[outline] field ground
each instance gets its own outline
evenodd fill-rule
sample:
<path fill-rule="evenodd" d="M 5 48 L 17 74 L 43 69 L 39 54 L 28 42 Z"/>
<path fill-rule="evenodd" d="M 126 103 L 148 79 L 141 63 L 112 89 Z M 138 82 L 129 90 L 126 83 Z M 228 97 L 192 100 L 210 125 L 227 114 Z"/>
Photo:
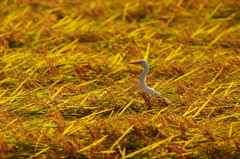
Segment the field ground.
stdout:
<path fill-rule="evenodd" d="M 24 0 L 1 0 L 0 5 L 0 68 L 0 158 L 140 158 L 184 158 L 188 159 L 201 158 L 223 159 L 230 158 L 240 158 L 240 25 L 240 0 L 203 0 L 199 1 L 189 0 L 126 0 L 118 1 L 90 0 L 85 2 L 74 0 L 49 1 L 45 0 L 38 1 Z M 138 82 L 139 75 L 142 71 L 139 66 L 127 65 L 131 61 L 135 61 L 143 58 L 148 60 L 150 67 L 150 72 L 147 78 L 147 84 L 160 92 L 173 102 L 168 106 L 163 106 L 157 101 L 151 100 L 139 89 Z"/>

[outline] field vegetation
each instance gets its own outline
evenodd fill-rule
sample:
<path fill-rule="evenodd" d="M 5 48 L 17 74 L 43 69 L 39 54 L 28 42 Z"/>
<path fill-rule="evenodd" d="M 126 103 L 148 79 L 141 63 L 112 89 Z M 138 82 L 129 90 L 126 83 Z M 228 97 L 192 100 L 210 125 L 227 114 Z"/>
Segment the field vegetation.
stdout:
<path fill-rule="evenodd" d="M 38 0 L 1 0 L 0 5 L 0 108 L 0 158 L 102 158 L 106 159 L 119 158 L 184 158 L 188 159 L 201 158 L 224 159 L 229 158 L 240 158 L 240 12 L 240 0 L 234 0 L 127 0 L 116 1 L 106 0 Z M 138 66 L 127 64 L 140 59 L 145 59 L 149 61 L 150 72 L 147 78 L 148 85 L 160 92 L 170 100 L 172 104 L 165 106 L 151 98 L 139 89 L 138 79 L 142 69 Z"/>

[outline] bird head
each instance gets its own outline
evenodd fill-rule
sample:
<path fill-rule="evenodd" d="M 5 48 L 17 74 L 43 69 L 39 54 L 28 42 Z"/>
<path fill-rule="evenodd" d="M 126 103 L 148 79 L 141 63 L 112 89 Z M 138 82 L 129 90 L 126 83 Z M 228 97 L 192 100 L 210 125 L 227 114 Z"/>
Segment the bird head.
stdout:
<path fill-rule="evenodd" d="M 136 62 L 131 62 L 128 64 L 136 64 L 144 68 L 148 65 L 147 61 L 146 61 L 142 59 Z"/>

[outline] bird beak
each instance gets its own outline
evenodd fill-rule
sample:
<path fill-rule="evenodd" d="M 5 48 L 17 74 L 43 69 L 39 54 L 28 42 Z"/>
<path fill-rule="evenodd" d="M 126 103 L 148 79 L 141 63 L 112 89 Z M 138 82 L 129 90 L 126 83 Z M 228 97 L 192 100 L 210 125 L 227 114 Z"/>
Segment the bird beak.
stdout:
<path fill-rule="evenodd" d="M 130 64 L 140 64 L 142 62 L 129 62 L 131 63 L 127 63 Z"/>

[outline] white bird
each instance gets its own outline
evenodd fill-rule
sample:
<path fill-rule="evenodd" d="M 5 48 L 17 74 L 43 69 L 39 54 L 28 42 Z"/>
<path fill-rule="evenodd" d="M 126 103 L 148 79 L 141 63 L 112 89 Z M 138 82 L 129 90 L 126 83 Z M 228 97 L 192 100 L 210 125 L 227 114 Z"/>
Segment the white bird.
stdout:
<path fill-rule="evenodd" d="M 146 77 L 149 71 L 149 67 L 147 61 L 144 60 L 142 59 L 136 62 L 131 62 L 128 64 L 136 64 L 144 68 L 144 69 L 140 76 L 140 85 L 143 90 L 147 92 L 152 96 L 155 98 L 161 98 L 166 99 L 164 100 L 168 103 L 170 103 L 170 101 L 158 92 L 155 90 L 147 86 L 146 81 Z"/>

